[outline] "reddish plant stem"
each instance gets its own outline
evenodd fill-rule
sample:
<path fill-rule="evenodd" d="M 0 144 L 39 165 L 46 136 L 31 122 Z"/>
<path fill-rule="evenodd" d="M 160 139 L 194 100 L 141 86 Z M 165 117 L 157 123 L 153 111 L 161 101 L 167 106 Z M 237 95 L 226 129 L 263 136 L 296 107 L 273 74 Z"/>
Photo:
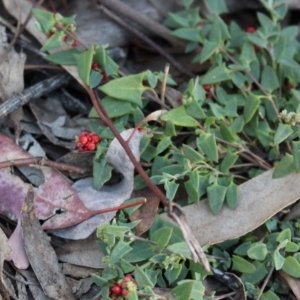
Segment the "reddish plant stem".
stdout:
<path fill-rule="evenodd" d="M 135 206 L 143 204 L 144 204 L 148 201 L 145 199 L 141 199 L 143 200 L 138 200 L 133 202 L 114 207 L 102 209 L 94 212 L 96 213 L 94 214 L 99 214 L 111 212 L 120 210 Z"/>
<path fill-rule="evenodd" d="M 124 140 L 120 134 L 116 129 L 113 123 L 107 114 L 105 110 L 100 101 L 97 91 L 91 89 L 87 89 L 88 92 L 93 105 L 95 108 L 99 116 L 102 120 L 110 129 L 121 145 L 122 146 L 138 172 L 147 185 L 166 207 L 169 207 L 169 202 L 165 195 L 151 180 L 140 164 L 136 159 L 134 155 L 129 147 L 128 142 Z"/>
<path fill-rule="evenodd" d="M 87 171 L 83 168 L 82 168 L 70 165 L 63 163 L 59 163 L 51 161 L 43 157 L 30 157 L 32 158 L 15 159 L 2 162 L 0 162 L 0 169 L 5 168 L 16 166 L 33 165 L 45 166 L 55 168 L 64 171 L 72 172 L 82 174 L 83 174 Z"/>

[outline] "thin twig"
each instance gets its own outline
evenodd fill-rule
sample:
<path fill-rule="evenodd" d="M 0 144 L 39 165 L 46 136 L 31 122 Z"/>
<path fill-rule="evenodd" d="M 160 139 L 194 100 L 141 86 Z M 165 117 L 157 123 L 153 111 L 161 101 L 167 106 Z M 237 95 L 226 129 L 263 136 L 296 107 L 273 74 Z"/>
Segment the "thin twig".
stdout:
<path fill-rule="evenodd" d="M 168 64 L 166 64 L 164 71 L 164 72 L 161 88 L 161 100 L 164 104 L 165 102 L 165 97 L 166 87 L 168 76 L 170 65 Z"/>
<path fill-rule="evenodd" d="M 136 29 L 131 26 L 113 13 L 113 12 L 101 5 L 100 9 L 104 14 L 123 27 L 134 34 L 163 56 L 163 57 L 181 73 L 191 78 L 195 77 L 195 74 L 186 69 L 168 53 L 162 49 L 159 45 L 154 42 L 142 33 Z"/>
<path fill-rule="evenodd" d="M 257 296 L 256 300 L 259 300 L 261 298 L 262 294 L 263 293 L 266 286 L 275 268 L 274 265 L 270 270 L 266 278 L 265 279 L 261 288 L 258 295 Z"/>
<path fill-rule="evenodd" d="M 124 17 L 131 20 L 133 22 L 138 24 L 142 26 L 146 29 L 151 31 L 155 34 L 165 39 L 176 48 L 178 49 L 184 50 L 186 46 L 186 42 L 176 37 L 172 34 L 171 30 L 158 23 L 152 19 L 148 18 L 147 15 L 140 15 L 139 13 L 124 2 L 117 0 L 98 0 L 101 4 L 107 7 L 117 15 Z"/>
<path fill-rule="evenodd" d="M 26 158 L 9 160 L 2 162 L 0 162 L 0 169 L 5 168 L 17 166 L 32 165 L 46 166 L 49 167 L 64 171 L 72 172 L 82 174 L 86 173 L 86 169 L 67 164 L 63 163 L 59 163 L 57 162 L 51 161 L 43 157 L 33 157 L 29 158 Z"/>
<path fill-rule="evenodd" d="M 40 286 L 40 284 L 36 282 L 30 282 L 20 279 L 19 279 L 14 276 L 10 274 L 5 270 L 2 270 L 3 273 L 8 277 L 12 279 L 25 285 L 33 285 Z"/>
<path fill-rule="evenodd" d="M 20 94 L 6 101 L 0 105 L 0 118 L 2 118 L 14 111 L 20 107 L 26 104 L 31 100 L 39 97 L 50 92 L 66 83 L 71 79 L 70 75 L 65 73 L 51 77 L 36 84 L 26 89 Z"/>

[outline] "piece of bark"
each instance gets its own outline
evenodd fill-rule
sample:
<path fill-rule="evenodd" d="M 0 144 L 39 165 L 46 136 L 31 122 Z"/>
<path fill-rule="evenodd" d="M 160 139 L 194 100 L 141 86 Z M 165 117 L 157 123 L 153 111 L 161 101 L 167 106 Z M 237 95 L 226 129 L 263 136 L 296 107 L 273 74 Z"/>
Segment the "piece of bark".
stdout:
<path fill-rule="evenodd" d="M 63 299 L 68 300 L 75 299 L 58 263 L 56 255 L 49 242 L 48 237 L 44 231 L 43 231 L 39 222 L 35 215 L 33 204 L 34 192 L 31 186 L 22 207 L 22 226 L 25 249 L 30 262 L 33 269 L 46 295 L 54 299 Z"/>

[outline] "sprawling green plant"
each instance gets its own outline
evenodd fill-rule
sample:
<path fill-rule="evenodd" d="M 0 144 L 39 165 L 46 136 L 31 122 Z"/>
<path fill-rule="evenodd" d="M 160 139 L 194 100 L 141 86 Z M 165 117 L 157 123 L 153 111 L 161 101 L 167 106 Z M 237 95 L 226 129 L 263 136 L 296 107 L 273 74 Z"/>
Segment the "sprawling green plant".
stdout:
<path fill-rule="evenodd" d="M 278 178 L 300 170 L 300 132 L 299 128 L 300 112 L 300 93 L 297 89 L 300 82 L 299 51 L 300 45 L 296 38 L 298 26 L 281 27 L 279 21 L 285 17 L 287 10 L 286 1 L 276 0 L 271 1 L 261 0 L 267 13 L 257 13 L 258 27 L 242 28 L 234 22 L 226 24 L 220 15 L 228 11 L 224 0 L 206 0 L 208 14 L 204 17 L 198 9 L 192 6 L 194 0 L 183 0 L 184 10 L 176 13 L 170 13 L 164 24 L 173 29 L 173 35 L 188 41 L 186 52 L 195 52 L 194 63 L 210 62 L 210 66 L 207 72 L 190 80 L 186 89 L 154 124 L 143 122 L 150 105 L 146 92 L 159 99 L 156 93 L 157 82 L 163 81 L 163 73 L 143 72 L 139 74 L 119 77 L 118 66 L 110 57 L 106 46 L 97 44 L 86 46 L 76 38 L 74 18 L 66 18 L 39 10 L 33 11 L 40 28 L 49 38 L 41 50 L 48 51 L 67 44 L 68 49 L 50 54 L 45 59 L 56 64 L 77 66 L 80 78 L 88 88 L 98 88 L 105 95 L 101 102 L 105 110 L 119 132 L 127 128 L 142 124 L 148 128 L 148 133 L 141 142 L 141 159 L 150 165 L 147 171 L 153 182 L 164 187 L 167 198 L 185 205 L 207 198 L 212 213 L 217 214 L 225 203 L 233 210 L 238 204 L 238 185 L 243 182 L 275 166 L 273 177 Z M 99 228 L 97 234 L 102 240 L 98 243 L 108 265 L 101 276 L 92 275 L 95 281 L 100 287 L 103 298 L 108 300 L 113 285 L 129 273 L 134 275 L 137 285 L 132 285 L 127 299 L 155 299 L 154 286 L 171 287 L 176 299 L 202 299 L 205 291 L 201 281 L 208 275 L 199 264 L 192 261 L 186 244 L 178 228 L 157 217 L 150 230 L 148 240 L 139 241 L 134 235 L 135 223 L 128 223 L 125 212 L 121 212 L 113 222 Z M 258 286 L 273 269 L 282 270 L 292 276 L 299 278 L 300 270 L 299 241 L 299 222 L 282 223 L 271 219 L 265 224 L 268 230 L 262 240 L 257 241 L 255 235 L 250 235 L 209 248 L 213 266 L 223 271 L 233 270 L 240 273 L 249 297 L 258 295 Z M 88 128 L 102 137 L 94 159 L 94 187 L 99 190 L 111 175 L 111 167 L 106 163 L 105 152 L 114 135 L 111 130 L 99 121 L 97 112 L 93 108 L 89 115 L 92 119 Z M 280 293 L 282 288 L 276 279 L 269 282 L 269 291 L 263 294 L 262 299 L 279 299 L 275 293 Z M 183 199 L 176 197 L 179 186 L 185 187 L 187 197 Z M 135 189 L 146 187 L 139 174 L 135 179 Z M 176 84 L 169 76 L 167 84 Z"/>

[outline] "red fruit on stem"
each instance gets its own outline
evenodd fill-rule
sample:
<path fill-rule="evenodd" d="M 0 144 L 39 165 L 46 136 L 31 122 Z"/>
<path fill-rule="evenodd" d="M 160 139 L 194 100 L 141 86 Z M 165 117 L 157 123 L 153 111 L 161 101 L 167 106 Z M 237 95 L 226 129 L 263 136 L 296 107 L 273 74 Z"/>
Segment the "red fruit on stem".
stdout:
<path fill-rule="evenodd" d="M 177 99 L 177 102 L 182 102 L 183 98 L 183 96 L 184 95 L 180 94 Z"/>
<path fill-rule="evenodd" d="M 87 151 L 87 150 L 86 146 L 80 145 L 82 146 L 79 146 L 78 150 L 79 152 L 83 152 Z"/>
<path fill-rule="evenodd" d="M 95 144 L 96 142 L 96 144 L 100 142 L 100 139 L 98 135 L 94 133 L 92 133 L 91 135 L 91 139 Z"/>
<path fill-rule="evenodd" d="M 79 45 L 79 41 L 78 40 L 74 40 L 72 44 L 72 47 L 77 48 Z"/>
<path fill-rule="evenodd" d="M 107 74 L 104 72 L 102 72 L 102 77 L 103 75 L 102 82 L 103 83 L 104 83 L 108 81 L 109 80 Z"/>
<path fill-rule="evenodd" d="M 258 45 L 254 44 L 253 47 L 254 47 L 254 51 L 257 52 L 261 49 L 260 48 Z"/>
<path fill-rule="evenodd" d="M 83 135 L 79 137 L 79 140 L 82 145 L 86 145 L 88 142 L 88 137 L 85 135 Z"/>
<path fill-rule="evenodd" d="M 206 92 L 210 91 L 210 90 L 212 86 L 209 84 L 204 84 L 203 87 Z"/>
<path fill-rule="evenodd" d="M 252 26 L 248 26 L 250 27 L 247 27 L 246 32 L 249 33 L 254 33 L 256 30 L 256 28 Z"/>
<path fill-rule="evenodd" d="M 99 64 L 100 63 L 94 62 L 93 62 L 91 66 L 92 71 L 93 70 L 97 70 L 101 68 Z"/>
<path fill-rule="evenodd" d="M 126 297 L 126 296 L 130 295 L 128 294 L 130 293 L 128 289 L 123 289 L 122 292 L 122 296 Z"/>
<path fill-rule="evenodd" d="M 89 151 L 94 151 L 96 149 L 96 145 L 94 143 L 90 142 L 89 142 L 86 146 Z"/>
<path fill-rule="evenodd" d="M 115 294 L 117 295 L 121 295 L 122 293 L 122 289 L 119 284 L 115 284 L 110 290 Z"/>
<path fill-rule="evenodd" d="M 289 91 L 295 87 L 290 83 L 289 82 L 286 86 L 287 90 Z"/>

